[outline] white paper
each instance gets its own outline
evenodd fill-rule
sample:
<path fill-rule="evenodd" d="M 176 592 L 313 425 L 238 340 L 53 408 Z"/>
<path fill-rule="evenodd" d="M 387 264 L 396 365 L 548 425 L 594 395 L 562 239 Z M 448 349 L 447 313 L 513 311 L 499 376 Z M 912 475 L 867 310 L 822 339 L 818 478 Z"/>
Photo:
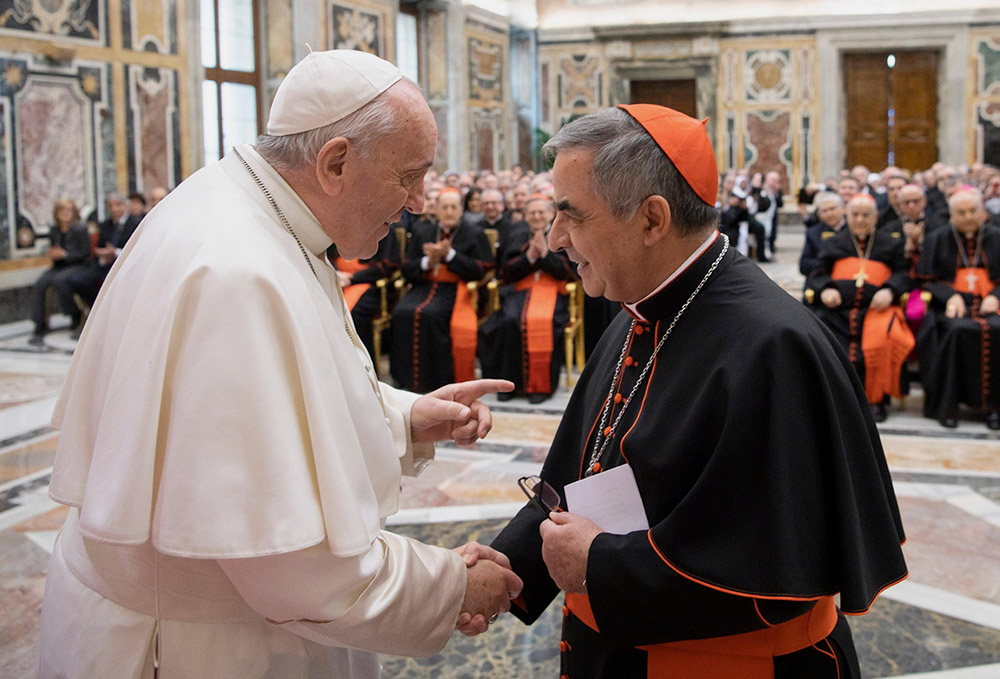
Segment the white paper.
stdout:
<path fill-rule="evenodd" d="M 648 523 L 631 465 L 624 464 L 566 485 L 564 489 L 568 511 L 595 521 L 604 531 L 615 534 L 625 534 L 633 531 L 650 529 Z"/>

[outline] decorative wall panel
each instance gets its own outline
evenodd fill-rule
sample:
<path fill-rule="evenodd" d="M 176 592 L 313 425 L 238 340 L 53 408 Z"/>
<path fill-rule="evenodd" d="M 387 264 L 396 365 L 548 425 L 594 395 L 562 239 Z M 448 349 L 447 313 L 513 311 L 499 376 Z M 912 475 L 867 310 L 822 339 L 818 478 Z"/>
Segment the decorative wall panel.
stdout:
<path fill-rule="evenodd" d="M 338 1 L 329 3 L 327 10 L 327 44 L 329 49 L 351 49 L 367 52 L 391 60 L 395 51 L 389 43 L 395 33 L 389 27 L 392 12 L 388 7 L 377 3 L 350 3 Z"/>
<path fill-rule="evenodd" d="M 0 33 L 19 34 L 45 34 L 92 43 L 107 44 L 107 36 L 104 0 L 0 0 Z"/>
<path fill-rule="evenodd" d="M 481 104 L 502 104 L 504 100 L 504 79 L 506 75 L 505 62 L 505 49 L 502 43 L 492 40 L 474 36 L 468 37 L 469 81 L 468 85 L 470 102 L 477 102 Z"/>
<path fill-rule="evenodd" d="M 467 61 L 469 152 L 469 164 L 472 169 L 505 169 L 510 162 L 505 150 L 506 111 L 510 94 L 508 85 L 509 71 L 508 34 L 495 32 L 478 23 L 466 26 L 464 39 L 467 50 Z"/>
<path fill-rule="evenodd" d="M 176 0 L 120 0 L 122 13 L 122 45 L 127 49 L 165 54 L 176 54 L 178 50 L 177 21 L 177 13 Z"/>
<path fill-rule="evenodd" d="M 971 160 L 1000 166 L 1000 27 L 991 30 L 974 32 L 970 35 L 970 78 L 971 86 L 967 103 L 972 125 L 969 154 Z"/>
<path fill-rule="evenodd" d="M 136 66 L 128 66 L 128 87 L 129 165 L 130 189 L 146 193 L 155 186 L 173 186 L 179 182 L 180 153 L 177 102 L 176 72 L 169 69 L 159 69 Z"/>
<path fill-rule="evenodd" d="M 743 166 L 751 172 L 779 171 L 785 192 L 796 192 L 805 182 L 816 180 L 815 134 L 817 113 L 816 90 L 816 47 L 813 38 L 751 38 L 727 40 L 720 43 L 718 101 L 718 117 L 721 123 L 716 126 L 716 152 L 721 170 Z"/>
<path fill-rule="evenodd" d="M 603 49 L 595 48 L 591 43 L 567 44 L 539 46 L 541 120 L 541 128 L 551 135 L 568 121 L 604 108 L 608 102 L 607 65 Z"/>
<path fill-rule="evenodd" d="M 47 234 L 51 221 L 52 204 L 60 197 L 69 197 L 76 201 L 85 215 L 95 207 L 104 188 L 101 184 L 106 160 L 104 138 L 108 104 L 108 69 L 100 64 L 79 62 L 60 68 L 46 66 L 12 55 L 0 55 L 0 98 L 4 111 L 4 182 L 7 199 L 2 206 L 7 243 L 13 243 L 13 253 L 8 249 L 5 256 L 35 254 L 35 245 L 24 238 L 19 246 L 15 234 L 18 229 L 28 227 L 36 234 Z"/>

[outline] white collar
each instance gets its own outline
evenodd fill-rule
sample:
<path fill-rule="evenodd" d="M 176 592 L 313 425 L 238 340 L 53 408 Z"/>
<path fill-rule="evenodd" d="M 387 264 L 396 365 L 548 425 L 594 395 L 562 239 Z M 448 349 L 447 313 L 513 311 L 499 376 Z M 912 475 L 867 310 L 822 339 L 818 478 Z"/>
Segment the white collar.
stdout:
<path fill-rule="evenodd" d="M 322 259 L 326 250 L 333 242 L 322 228 L 318 220 L 294 190 L 268 162 L 250 144 L 238 144 L 235 150 L 239 152 L 263 183 L 301 241 L 304 247 L 313 254 Z M 234 153 L 230 153 L 222 161 L 229 174 L 242 184 L 253 187 L 251 193 L 259 196 L 263 204 L 268 204 L 267 198 Z"/>
<path fill-rule="evenodd" d="M 637 318 L 642 322 L 647 322 L 647 320 L 637 309 L 638 305 L 655 296 L 665 288 L 679 276 L 711 246 L 719 236 L 718 230 L 712 232 L 698 248 L 654 290 L 642 299 L 634 303 L 624 304 L 631 314 Z"/>

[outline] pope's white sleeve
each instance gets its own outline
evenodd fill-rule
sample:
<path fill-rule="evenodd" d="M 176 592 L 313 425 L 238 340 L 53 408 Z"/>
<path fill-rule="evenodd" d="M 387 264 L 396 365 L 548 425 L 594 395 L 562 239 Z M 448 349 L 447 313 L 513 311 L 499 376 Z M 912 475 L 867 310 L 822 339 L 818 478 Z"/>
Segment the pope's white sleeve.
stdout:
<path fill-rule="evenodd" d="M 466 588 L 466 567 L 462 558 L 454 551 L 427 545 L 383 530 L 366 554 L 350 557 L 338 557 L 331 554 L 324 543 L 307 549 L 283 554 L 240 559 L 218 560 L 220 566 L 250 607 L 272 622 L 297 635 L 318 643 L 407 656 L 426 656 L 441 650 L 455 628 Z"/>
<path fill-rule="evenodd" d="M 409 476 L 416 476 L 433 460 L 435 453 L 434 443 L 424 442 L 414 443 L 411 438 L 410 415 L 413 404 L 421 395 L 396 388 L 381 382 L 379 386 L 382 394 L 386 412 L 396 449 L 400 459 L 402 474 Z"/>

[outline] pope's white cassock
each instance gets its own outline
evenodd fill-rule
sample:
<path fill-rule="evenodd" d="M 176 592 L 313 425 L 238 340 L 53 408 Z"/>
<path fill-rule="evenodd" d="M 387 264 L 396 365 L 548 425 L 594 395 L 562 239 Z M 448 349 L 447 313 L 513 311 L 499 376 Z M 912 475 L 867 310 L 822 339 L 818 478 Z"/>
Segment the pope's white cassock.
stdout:
<path fill-rule="evenodd" d="M 41 625 L 41 677 L 153 677 L 155 663 L 164 678 L 377 677 L 377 652 L 424 656 L 440 650 L 452 634 L 465 592 L 466 568 L 460 555 L 382 531 L 386 517 L 397 510 L 401 476 L 431 456 L 434 448 L 409 441 L 409 411 L 416 396 L 376 382 L 370 359 L 355 337 L 334 270 L 323 257 L 331 241 L 304 203 L 252 147 L 244 145 L 183 183 L 148 215 L 109 275 L 78 347 L 53 422 L 62 430 L 51 480 L 50 496 L 72 508 L 56 543 L 48 573 Z M 300 239 L 303 250 L 283 225 L 257 180 L 263 184 Z"/>

